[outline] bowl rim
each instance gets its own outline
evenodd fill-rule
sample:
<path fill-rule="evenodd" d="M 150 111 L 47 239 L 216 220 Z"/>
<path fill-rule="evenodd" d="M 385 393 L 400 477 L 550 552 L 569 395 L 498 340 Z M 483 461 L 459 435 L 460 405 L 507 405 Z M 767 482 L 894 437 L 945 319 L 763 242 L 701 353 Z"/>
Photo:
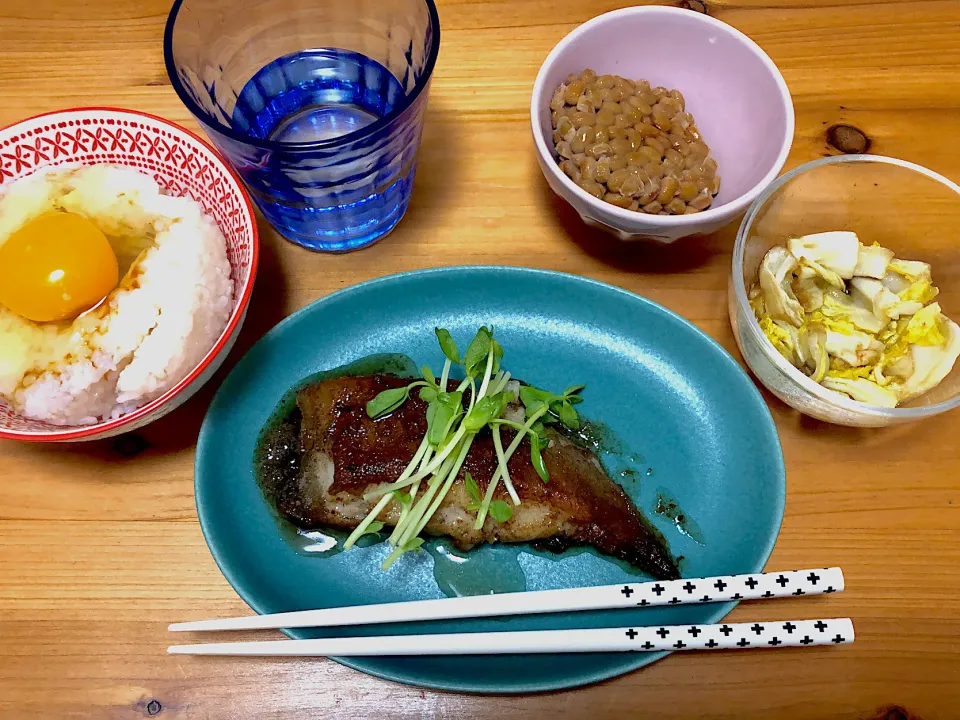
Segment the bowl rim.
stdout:
<path fill-rule="evenodd" d="M 538 153 L 545 162 L 541 163 L 565 187 L 579 199 L 594 209 L 632 225 L 640 219 L 646 224 L 665 227 L 688 228 L 737 214 L 749 205 L 780 173 L 788 157 L 793 143 L 795 128 L 795 112 L 791 94 L 780 70 L 766 52 L 746 34 L 732 26 L 708 15 L 683 8 L 655 5 L 622 8 L 599 15 L 578 26 L 559 41 L 550 52 L 538 70 L 531 98 L 530 112 L 531 128 Z M 745 192 L 725 203 L 691 215 L 656 215 L 642 214 L 601 201 L 578 186 L 561 171 L 543 135 L 538 118 L 541 103 L 545 95 L 546 71 L 575 39 L 586 34 L 599 25 L 627 16 L 636 15 L 665 15 L 682 17 L 692 23 L 701 22 L 740 40 L 760 61 L 770 73 L 779 89 L 786 120 L 785 132 L 777 158 L 763 177 Z"/>
<path fill-rule="evenodd" d="M 225 327 L 216 342 L 193 369 L 170 389 L 152 401 L 137 409 L 118 418 L 87 426 L 65 426 L 63 431 L 46 431 L 42 432 L 0 429 L 0 438 L 30 442 L 54 442 L 87 439 L 95 439 L 98 435 L 119 429 L 152 414 L 192 384 L 211 364 L 236 333 L 249 305 L 259 264 L 260 245 L 259 230 L 251 201 L 245 187 L 236 173 L 211 144 L 192 131 L 162 117 L 138 110 L 107 106 L 81 106 L 40 113 L 0 127 L 0 133 L 12 130 L 25 123 L 40 119 L 79 113 L 92 112 L 147 118 L 183 133 L 209 151 L 238 189 L 250 221 L 251 234 L 250 247 L 250 269 L 244 286 L 235 289 L 238 298 Z"/>
<path fill-rule="evenodd" d="M 880 418 L 891 420 L 914 420 L 933 416 L 960 406 L 960 393 L 950 399 L 926 406 L 885 408 L 860 402 L 829 390 L 814 381 L 791 364 L 776 350 L 762 331 L 750 306 L 743 278 L 743 264 L 748 234 L 757 215 L 766 203 L 780 188 L 801 175 L 824 166 L 863 162 L 871 162 L 895 166 L 916 172 L 942 184 L 953 191 L 960 197 L 960 185 L 933 170 L 909 161 L 887 156 L 867 154 L 834 155 L 799 165 L 777 179 L 754 202 L 744 217 L 738 230 L 732 255 L 731 278 L 739 316 L 746 318 L 745 325 L 752 338 L 781 372 L 810 394 L 825 403 L 863 417 Z M 745 355 L 743 360 L 750 365 Z"/>
<path fill-rule="evenodd" d="M 431 79 L 439 53 L 441 31 L 438 11 L 434 0 L 422 0 L 426 6 L 432 27 L 434 31 L 427 57 L 421 74 L 410 93 L 404 95 L 404 100 L 395 108 L 369 125 L 348 134 L 326 140 L 306 142 L 294 142 L 259 139 L 225 125 L 198 105 L 182 83 L 174 60 L 173 45 L 174 28 L 185 0 L 175 0 L 167 16 L 163 36 L 163 55 L 166 72 L 173 88 L 184 105 L 198 121 L 234 141 L 263 150 L 281 152 L 306 152 L 331 149 L 360 140 L 382 130 L 399 118 L 413 106 L 421 94 L 425 93 Z"/>

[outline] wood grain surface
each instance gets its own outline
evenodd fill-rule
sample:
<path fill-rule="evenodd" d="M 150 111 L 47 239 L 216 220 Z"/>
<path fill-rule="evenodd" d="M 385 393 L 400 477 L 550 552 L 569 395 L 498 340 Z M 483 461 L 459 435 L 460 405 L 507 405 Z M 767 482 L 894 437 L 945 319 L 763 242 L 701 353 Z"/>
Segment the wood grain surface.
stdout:
<path fill-rule="evenodd" d="M 624 4 L 615 0 L 445 0 L 440 7 L 443 34 L 412 205 L 396 232 L 372 249 L 343 256 L 311 254 L 281 240 L 262 223 L 263 260 L 247 324 L 226 366 L 188 405 L 131 438 L 84 445 L 42 446 L 0 442 L 0 718 L 416 718 L 644 717 L 657 718 L 959 718 L 960 710 L 960 413 L 888 431 L 857 431 L 808 421 L 767 395 L 781 435 L 788 468 L 788 510 L 770 568 L 840 565 L 847 572 L 847 592 L 827 599 L 740 607 L 730 619 L 775 619 L 823 614 L 852 616 L 859 630 L 856 645 L 840 649 L 674 656 L 641 671 L 582 690 L 523 697 L 480 697 L 427 691 L 377 680 L 327 660 L 200 659 L 165 655 L 168 621 L 248 612 L 213 564 L 198 527 L 193 502 L 192 464 L 196 434 L 213 391 L 245 349 L 286 314 L 341 287 L 385 274 L 436 265 L 479 263 L 534 266 L 573 272 L 621 285 L 683 314 L 737 355 L 726 314 L 725 291 L 736 224 L 710 237 L 661 248 L 621 245 L 581 225 L 574 213 L 553 197 L 536 167 L 528 125 L 528 99 L 537 68 L 553 45 L 580 22 Z M 907 158 L 960 181 L 960 4 L 956 0 L 903 2 L 859 0 L 711 0 L 686 2 L 752 35 L 780 67 L 795 98 L 798 130 L 788 167 L 839 151 L 828 144 L 826 130 L 837 122 L 853 125 L 871 138 L 873 152 Z M 196 127 L 166 80 L 160 43 L 169 0 L 4 0 L 0 5 L 0 125 L 44 111 L 83 105 L 113 105 L 144 110 Z"/>

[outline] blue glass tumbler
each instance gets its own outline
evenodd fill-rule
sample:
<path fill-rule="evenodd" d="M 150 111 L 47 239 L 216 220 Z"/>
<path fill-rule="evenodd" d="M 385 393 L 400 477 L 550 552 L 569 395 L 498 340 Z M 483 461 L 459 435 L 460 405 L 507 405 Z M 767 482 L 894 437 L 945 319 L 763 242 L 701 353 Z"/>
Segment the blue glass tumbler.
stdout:
<path fill-rule="evenodd" d="M 405 213 L 411 194 L 430 80 L 439 50 L 439 19 L 433 0 L 175 0 L 166 25 L 163 54 L 173 88 L 219 150 L 239 173 L 263 215 L 285 238 L 315 251 L 347 251 L 369 245 L 389 233 Z"/>

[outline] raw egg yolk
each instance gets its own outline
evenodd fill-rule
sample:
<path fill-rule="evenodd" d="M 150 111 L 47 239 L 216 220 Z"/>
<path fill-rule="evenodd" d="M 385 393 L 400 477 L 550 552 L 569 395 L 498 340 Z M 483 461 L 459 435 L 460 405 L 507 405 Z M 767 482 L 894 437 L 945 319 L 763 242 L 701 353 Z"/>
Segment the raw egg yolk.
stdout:
<path fill-rule="evenodd" d="M 43 322 L 71 319 L 95 306 L 117 286 L 119 272 L 117 258 L 105 235 L 88 219 L 76 213 L 51 211 L 30 220 L 11 235 L 0 247 L 0 304 L 29 320 Z"/>

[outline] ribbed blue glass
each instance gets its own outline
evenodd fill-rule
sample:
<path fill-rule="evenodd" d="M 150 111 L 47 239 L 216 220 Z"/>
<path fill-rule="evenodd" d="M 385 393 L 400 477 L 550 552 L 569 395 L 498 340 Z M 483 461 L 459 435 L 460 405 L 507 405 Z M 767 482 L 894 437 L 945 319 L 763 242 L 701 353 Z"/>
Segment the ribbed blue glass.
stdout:
<path fill-rule="evenodd" d="M 368 245 L 388 234 L 402 217 L 409 203 L 431 76 L 439 48 L 439 20 L 432 0 L 176 0 L 167 22 L 164 46 L 166 67 L 173 87 L 212 141 L 240 175 L 265 218 L 286 238 L 312 250 L 347 251 Z"/>

